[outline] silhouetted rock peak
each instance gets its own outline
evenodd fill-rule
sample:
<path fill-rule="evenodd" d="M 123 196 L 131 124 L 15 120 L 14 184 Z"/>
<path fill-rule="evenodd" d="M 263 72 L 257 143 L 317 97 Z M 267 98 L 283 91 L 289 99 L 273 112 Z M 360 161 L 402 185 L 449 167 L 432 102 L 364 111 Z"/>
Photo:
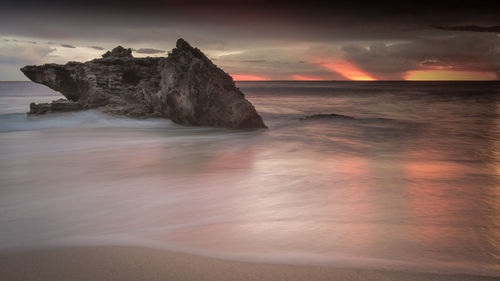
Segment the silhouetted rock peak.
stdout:
<path fill-rule="evenodd" d="M 188 42 L 181 38 L 177 40 L 176 44 L 176 48 L 173 49 L 171 54 L 169 58 L 175 59 L 176 56 L 178 58 L 184 56 L 188 56 L 187 60 L 188 58 L 189 60 L 189 56 L 195 57 L 201 60 L 206 63 L 211 64 L 213 64 L 212 63 L 209 58 L 205 56 L 206 55 L 197 48 L 192 47 Z"/>
<path fill-rule="evenodd" d="M 133 58 L 132 54 L 132 50 L 129 48 L 127 49 L 121 46 L 118 46 L 102 55 L 103 58 Z"/>
<path fill-rule="evenodd" d="M 179 38 L 176 43 L 176 48 L 183 50 L 182 49 L 186 50 L 190 50 L 194 49 L 189 43 L 182 38 Z"/>
<path fill-rule="evenodd" d="M 84 63 L 70 62 L 64 65 L 52 64 L 25 66 L 21 70 L 28 78 L 37 83 L 43 84 L 63 94 L 69 101 L 60 101 L 50 104 L 30 104 L 31 113 L 35 114 L 84 109 L 97 109 L 107 113 L 137 117 L 166 117 L 178 124 L 235 128 L 267 128 L 253 106 L 236 86 L 231 76 L 215 65 L 198 49 L 193 47 L 183 39 L 179 39 L 168 57 L 133 58 L 131 50 L 119 46 L 103 55 L 103 59 L 95 59 Z"/>

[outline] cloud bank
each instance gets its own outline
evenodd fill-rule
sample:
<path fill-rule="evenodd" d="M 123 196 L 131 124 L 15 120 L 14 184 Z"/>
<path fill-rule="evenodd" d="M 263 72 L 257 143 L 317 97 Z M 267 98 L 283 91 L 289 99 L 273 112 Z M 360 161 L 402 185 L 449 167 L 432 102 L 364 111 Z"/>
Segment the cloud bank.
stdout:
<path fill-rule="evenodd" d="M 259 0 L 231 1 L 225 0 L 189 1 L 167 0 L 160 1 L 146 0 L 140 3 L 117 1 L 75 0 L 70 7 L 60 0 L 36 1 L 12 1 L 0 9 L 0 49 L 14 45 L 23 50 L 29 50 L 28 45 L 37 45 L 50 53 L 32 53 L 24 59 L 17 54 L 2 53 L 0 80 L 25 79 L 18 70 L 23 63 L 79 60 L 100 56 L 101 52 L 119 45 L 135 49 L 136 55 L 166 55 L 165 50 L 173 49 L 176 39 L 182 37 L 201 49 L 220 66 L 229 73 L 284 80 L 302 77 L 309 79 L 346 79 L 346 74 L 333 70 L 343 65 L 377 79 L 404 79 L 409 71 L 439 70 L 470 71 L 489 73 L 499 73 L 499 32 L 498 1 L 482 1 L 481 5 L 471 2 L 456 4 L 446 1 L 380 1 L 362 4 L 354 1 L 337 2 L 332 6 L 332 1 L 281 1 Z"/>

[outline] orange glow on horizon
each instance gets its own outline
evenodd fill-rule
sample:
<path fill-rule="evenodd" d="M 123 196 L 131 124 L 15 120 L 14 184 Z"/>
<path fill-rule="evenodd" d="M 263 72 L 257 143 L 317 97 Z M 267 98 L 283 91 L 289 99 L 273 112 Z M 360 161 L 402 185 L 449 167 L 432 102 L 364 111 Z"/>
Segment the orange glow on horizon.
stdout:
<path fill-rule="evenodd" d="M 370 81 L 378 80 L 369 74 L 358 68 L 357 66 L 350 62 L 341 60 L 338 60 L 334 62 L 320 63 L 316 63 L 319 65 L 329 70 L 337 73 L 349 80 Z"/>
<path fill-rule="evenodd" d="M 232 75 L 234 81 L 258 81 L 271 80 L 271 79 L 266 77 L 260 76 L 251 75 L 241 74 L 231 74 L 231 77 Z"/>
<path fill-rule="evenodd" d="M 419 81 L 439 81 L 462 80 L 497 80 L 498 78 L 497 74 L 493 72 L 481 71 L 473 71 L 441 70 L 413 70 L 405 73 L 404 80 Z"/>
<path fill-rule="evenodd" d="M 295 74 L 290 76 L 293 78 L 291 79 L 295 80 L 310 81 L 321 81 L 326 79 L 315 77 L 304 76 Z"/>

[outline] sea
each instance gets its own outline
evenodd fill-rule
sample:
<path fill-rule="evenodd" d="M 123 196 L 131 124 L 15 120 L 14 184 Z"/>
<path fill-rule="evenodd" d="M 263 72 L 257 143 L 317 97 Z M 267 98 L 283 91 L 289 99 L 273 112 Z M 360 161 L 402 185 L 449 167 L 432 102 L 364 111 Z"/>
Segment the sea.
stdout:
<path fill-rule="evenodd" d="M 348 81 L 318 82 L 267 81 L 263 82 L 237 82 L 238 86 L 261 115 L 269 129 L 236 130 L 178 125 L 167 119 L 136 119 L 107 115 L 93 110 L 32 116 L 26 114 L 31 102 L 47 102 L 63 97 L 47 87 L 29 82 L 0 82 L 0 251 L 31 248 L 96 245 L 119 245 L 158 248 L 221 258 L 268 263 L 299 264 L 439 273 L 478 274 L 500 276 L 500 82 L 352 82 Z"/>

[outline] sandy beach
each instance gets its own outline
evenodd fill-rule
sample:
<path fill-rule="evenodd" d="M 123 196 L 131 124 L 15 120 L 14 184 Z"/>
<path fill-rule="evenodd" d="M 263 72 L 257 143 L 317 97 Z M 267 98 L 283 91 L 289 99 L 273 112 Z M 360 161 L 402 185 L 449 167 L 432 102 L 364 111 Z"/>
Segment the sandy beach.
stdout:
<path fill-rule="evenodd" d="M 220 281 L 227 280 L 366 280 L 372 281 L 383 280 L 410 280 L 414 281 L 445 280 L 499 280 L 495 277 L 466 275 L 449 275 L 373 270 L 366 270 L 275 264 L 264 264 L 224 260 L 154 249 L 135 247 L 105 246 L 90 246 L 88 247 L 73 247 L 20 250 L 0 253 L 0 272 L 1 280 L 48 281 L 69 280 L 73 281 L 82 280 L 177 280 L 181 281 L 188 280 Z"/>

